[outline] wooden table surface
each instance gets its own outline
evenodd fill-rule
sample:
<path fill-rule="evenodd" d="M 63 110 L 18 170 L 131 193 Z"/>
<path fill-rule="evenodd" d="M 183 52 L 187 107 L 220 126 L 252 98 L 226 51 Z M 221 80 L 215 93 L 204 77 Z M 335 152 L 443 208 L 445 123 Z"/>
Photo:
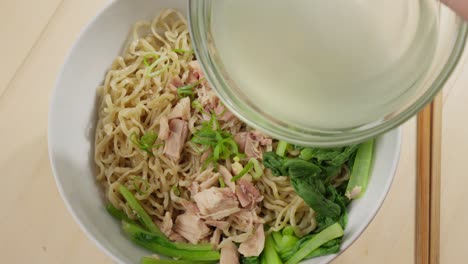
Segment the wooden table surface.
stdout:
<path fill-rule="evenodd" d="M 23 0 L 7 1 L 0 1 L 0 33 L 2 37 L 0 44 L 0 169 L 1 173 L 0 210 L 0 250 L 2 263 L 111 263 L 110 259 L 88 240 L 67 211 L 57 191 L 49 164 L 47 149 L 47 117 L 49 100 L 57 75 L 67 53 L 82 28 L 103 7 L 107 0 Z M 466 238 L 468 234 L 468 210 L 466 193 L 468 177 L 465 167 L 468 161 L 468 86 L 468 69 L 460 68 L 458 78 L 451 81 L 444 91 L 444 101 L 441 222 L 441 263 L 468 263 L 462 254 L 468 250 Z M 416 156 L 415 151 L 415 123 L 414 118 L 402 126 L 404 131 L 401 157 L 397 174 L 391 190 L 378 215 L 359 239 L 333 263 L 414 263 L 414 257 Z"/>

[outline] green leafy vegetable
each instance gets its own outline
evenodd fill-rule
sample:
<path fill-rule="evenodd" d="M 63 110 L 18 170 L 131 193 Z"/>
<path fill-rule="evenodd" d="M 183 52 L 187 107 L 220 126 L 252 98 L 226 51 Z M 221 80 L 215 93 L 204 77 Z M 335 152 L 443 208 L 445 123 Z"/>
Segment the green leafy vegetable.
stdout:
<path fill-rule="evenodd" d="M 272 173 L 277 176 L 289 176 L 292 185 L 298 195 L 312 208 L 316 211 L 318 227 L 315 232 L 319 232 L 333 223 L 338 222 L 345 228 L 347 220 L 347 211 L 346 207 L 349 201 L 344 195 L 344 189 L 339 191 L 331 184 L 331 180 L 341 172 L 342 166 L 352 158 L 358 147 L 354 146 L 337 149 L 323 149 L 303 148 L 299 158 L 292 158 L 282 157 L 273 152 L 264 153 L 263 160 L 265 167 L 271 169 Z"/>
<path fill-rule="evenodd" d="M 240 261 L 241 264 L 260 264 L 261 262 L 261 258 L 259 257 L 254 256 L 252 257 L 242 257 Z"/>
<path fill-rule="evenodd" d="M 174 49 L 172 51 L 180 54 L 184 54 L 184 53 L 188 54 L 192 54 L 195 52 L 192 50 L 178 49 Z"/>
<path fill-rule="evenodd" d="M 309 255 L 313 253 L 313 251 L 319 248 L 326 243 L 337 238 L 342 237 L 344 233 L 343 229 L 339 223 L 334 223 L 319 233 L 308 239 L 308 240 L 301 244 L 299 249 L 287 260 L 285 264 L 296 264 L 298 263 Z"/>
<path fill-rule="evenodd" d="M 307 204 L 316 211 L 318 216 L 336 218 L 341 214 L 341 210 L 340 206 L 333 201 L 329 199 L 325 196 L 324 185 L 319 179 L 305 181 L 301 179 L 296 179 L 292 178 L 291 182 L 294 188 L 298 195 L 302 197 Z"/>
<path fill-rule="evenodd" d="M 282 157 L 273 152 L 265 152 L 263 155 L 263 163 L 265 167 L 270 169 L 275 176 L 287 176 L 286 171 L 284 171 L 283 164 L 285 159 Z"/>
<path fill-rule="evenodd" d="M 372 162 L 374 143 L 375 140 L 371 140 L 361 144 L 358 148 L 350 178 L 346 191 L 346 196 L 350 199 L 361 196 L 367 188 L 370 170 Z"/>
<path fill-rule="evenodd" d="M 306 148 L 302 149 L 299 158 L 303 159 L 308 161 L 313 159 L 317 161 L 318 165 L 325 161 L 328 165 L 337 166 L 342 166 L 358 148 L 358 145 L 353 145 L 343 148 L 333 148 L 329 149 L 315 148 Z"/>
<path fill-rule="evenodd" d="M 148 153 L 149 155 L 154 156 L 153 151 L 152 153 L 152 148 L 156 147 L 158 147 L 154 144 L 158 137 L 158 136 L 155 132 L 149 131 L 148 130 L 139 140 L 137 137 L 136 133 L 133 132 L 130 136 L 130 141 L 140 149 Z"/>
<path fill-rule="evenodd" d="M 141 260 L 140 264 L 208 264 L 215 263 L 217 262 L 209 261 L 202 261 L 182 260 L 174 260 L 162 259 L 158 259 L 150 257 L 143 257 Z"/>
<path fill-rule="evenodd" d="M 136 214 L 139 221 L 144 225 L 146 229 L 155 234 L 162 236 L 164 236 L 164 235 L 155 224 L 151 218 L 146 212 L 142 206 L 140 205 L 138 201 L 134 196 L 124 185 L 120 185 L 119 187 L 119 191 L 126 201 L 128 205 Z"/>
<path fill-rule="evenodd" d="M 144 230 L 138 226 L 124 221 L 122 224 L 122 228 L 125 234 L 135 243 L 155 253 L 170 257 L 173 257 L 181 259 L 197 261 L 213 261 L 218 260 L 220 256 L 219 251 L 212 250 L 210 245 L 196 245 L 184 243 L 175 243 L 171 242 L 166 238 Z"/>
<path fill-rule="evenodd" d="M 194 96 L 194 88 L 202 83 L 202 82 L 206 79 L 202 78 L 201 79 L 194 83 L 184 86 L 177 88 L 177 92 L 180 98 L 186 97 L 190 97 L 192 100 Z"/>

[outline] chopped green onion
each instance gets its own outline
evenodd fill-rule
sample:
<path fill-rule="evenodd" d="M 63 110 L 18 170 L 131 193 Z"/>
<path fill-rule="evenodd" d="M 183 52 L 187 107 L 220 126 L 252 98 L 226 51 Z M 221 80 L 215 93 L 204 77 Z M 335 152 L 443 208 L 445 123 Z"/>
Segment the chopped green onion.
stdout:
<path fill-rule="evenodd" d="M 193 50 L 177 49 L 178 48 L 174 49 L 171 51 L 181 54 L 187 53 L 188 54 L 193 54 L 194 52 Z"/>
<path fill-rule="evenodd" d="M 240 179 L 241 178 L 252 169 L 254 165 L 253 162 L 249 161 L 246 165 L 241 171 L 241 172 L 232 178 L 231 181 L 234 182 Z"/>
<path fill-rule="evenodd" d="M 252 162 L 254 166 L 254 173 L 252 175 L 253 179 L 256 180 L 260 179 L 263 175 L 264 172 L 262 167 L 260 163 L 257 159 L 251 157 L 250 162 Z"/>
<path fill-rule="evenodd" d="M 151 65 L 148 61 L 149 58 L 153 58 L 158 59 L 160 56 L 157 54 L 149 54 L 145 56 L 144 57 L 143 62 L 146 67 L 151 67 Z"/>
<path fill-rule="evenodd" d="M 205 161 L 204 168 L 208 164 L 212 162 L 216 164 L 220 160 L 224 160 L 228 159 L 234 155 L 240 156 L 239 149 L 237 144 L 230 133 L 220 129 L 220 126 L 215 114 L 213 112 L 209 121 L 203 123 L 201 129 L 195 132 L 191 140 L 194 143 L 202 145 L 208 147 L 212 148 L 212 153 L 210 157 Z"/>
<path fill-rule="evenodd" d="M 169 65 L 165 65 L 165 66 L 158 70 L 154 72 L 147 72 L 147 77 L 151 78 L 161 75 L 162 73 L 163 72 L 169 68 Z"/>
<path fill-rule="evenodd" d="M 204 80 L 204 77 L 196 82 L 188 85 L 177 88 L 177 92 L 179 96 L 179 97 L 183 98 L 184 97 L 190 97 L 192 100 L 194 96 L 194 92 L 193 88 L 201 84 Z"/>
<path fill-rule="evenodd" d="M 138 139 L 136 134 L 134 131 L 130 136 L 130 141 L 139 148 L 144 151 L 148 153 L 149 155 L 154 156 L 154 155 L 151 149 L 158 146 L 153 145 L 157 139 L 158 136 L 159 135 L 151 131 L 147 131 L 140 139 Z"/>
<path fill-rule="evenodd" d="M 181 193 L 177 186 L 175 184 L 172 188 L 172 190 L 176 196 L 180 196 L 181 194 Z"/>
<path fill-rule="evenodd" d="M 222 176 L 218 177 L 219 184 L 221 188 L 225 188 L 226 186 L 225 182 Z"/>
<path fill-rule="evenodd" d="M 133 184 L 133 185 L 136 191 L 137 191 L 139 195 L 146 195 L 148 191 L 149 187 L 149 185 L 148 181 L 139 176 L 135 176 L 132 178 Z M 139 183 L 143 185 L 145 190 L 144 192 L 141 188 L 140 189 Z"/>
<path fill-rule="evenodd" d="M 197 109 L 202 113 L 207 114 L 208 114 L 205 110 L 202 105 L 198 100 L 196 100 L 192 101 L 192 105 L 191 103 L 192 108 Z"/>
<path fill-rule="evenodd" d="M 146 77 L 149 78 L 155 77 L 159 75 L 169 67 L 169 66 L 167 63 L 165 66 L 158 70 L 154 72 L 152 72 L 155 67 L 165 59 L 167 59 L 167 57 L 161 57 L 157 54 L 149 54 L 144 57 L 143 62 L 146 67 Z M 151 65 L 148 61 L 149 58 L 154 58 L 156 59 Z"/>

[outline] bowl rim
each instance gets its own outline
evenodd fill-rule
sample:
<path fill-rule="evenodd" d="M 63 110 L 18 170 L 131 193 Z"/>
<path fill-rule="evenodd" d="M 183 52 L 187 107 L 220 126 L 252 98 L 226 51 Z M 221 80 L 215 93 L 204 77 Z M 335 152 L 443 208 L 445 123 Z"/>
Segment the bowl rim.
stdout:
<path fill-rule="evenodd" d="M 83 36 L 103 13 L 112 7 L 118 0 L 109 0 L 92 18 L 80 31 L 71 47 L 68 51 L 58 72 L 50 97 L 48 113 L 47 137 L 48 155 L 52 173 L 60 196 L 64 202 L 65 206 L 72 217 L 89 240 L 93 242 L 96 246 L 116 263 L 125 263 L 112 252 L 111 248 L 101 243 L 82 221 L 80 216 L 77 214 L 64 190 L 62 179 L 59 175 L 56 168 L 56 160 L 53 151 L 53 140 L 52 136 L 53 120 L 53 115 L 57 100 L 57 95 L 63 76 L 66 67 L 72 55 L 76 49 L 79 41 Z M 368 215 L 365 220 L 365 224 L 360 226 L 354 235 L 348 238 L 350 242 L 347 246 L 341 247 L 339 253 L 325 256 L 327 264 L 342 254 L 358 239 L 367 228 L 379 212 L 384 202 L 387 197 L 393 183 L 400 158 L 402 141 L 402 129 L 399 127 L 390 131 L 396 133 L 396 149 L 395 158 L 391 167 L 390 178 L 386 183 L 384 191 L 377 202 L 378 205 L 375 211 Z"/>
<path fill-rule="evenodd" d="M 110 248 L 104 245 L 99 241 L 96 238 L 87 228 L 73 208 L 69 199 L 64 190 L 62 181 L 57 172 L 55 162 L 52 143 L 53 141 L 52 134 L 53 112 L 57 99 L 57 95 L 60 83 L 62 80 L 65 69 L 73 53 L 76 49 L 79 41 L 103 13 L 112 7 L 118 0 L 109 0 L 85 25 L 80 31 L 74 41 L 70 49 L 69 49 L 61 66 L 55 81 L 53 90 L 50 96 L 50 99 L 48 113 L 47 137 L 48 143 L 48 156 L 56 186 L 68 212 L 70 213 L 75 222 L 85 234 L 85 236 L 97 246 L 101 252 L 103 252 L 112 259 L 115 263 L 125 263 L 111 252 Z"/>

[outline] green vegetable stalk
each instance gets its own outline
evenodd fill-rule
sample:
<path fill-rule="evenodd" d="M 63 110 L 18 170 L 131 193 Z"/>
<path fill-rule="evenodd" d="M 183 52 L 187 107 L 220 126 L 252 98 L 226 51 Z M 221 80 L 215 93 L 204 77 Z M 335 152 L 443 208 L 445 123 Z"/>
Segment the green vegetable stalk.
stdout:
<path fill-rule="evenodd" d="M 278 155 L 282 157 L 284 157 L 286 153 L 287 149 L 289 145 L 287 142 L 280 140 L 282 141 L 279 141 L 277 146 L 276 153 Z"/>
<path fill-rule="evenodd" d="M 344 233 L 343 229 L 339 223 L 334 223 L 325 229 L 303 244 L 300 249 L 291 256 L 285 264 L 296 264 L 305 258 L 315 250 L 319 248 L 322 245 L 330 241 L 339 237 L 342 237 Z"/>
<path fill-rule="evenodd" d="M 266 237 L 264 252 L 263 250 L 262 255 L 262 262 L 264 262 L 270 264 L 281 264 L 283 263 L 275 249 L 275 243 L 272 236 L 270 235 Z"/>
<path fill-rule="evenodd" d="M 140 264 L 207 264 L 216 263 L 216 261 L 197 261 L 178 259 L 180 260 L 170 259 L 157 259 L 149 257 L 145 257 L 141 259 Z"/>
<path fill-rule="evenodd" d="M 217 262 L 209 261 L 202 261 L 182 260 L 177 260 L 163 259 L 159 259 L 148 257 L 143 257 L 140 263 L 143 264 L 208 264 L 215 263 Z"/>
<path fill-rule="evenodd" d="M 372 162 L 374 145 L 374 140 L 370 140 L 360 145 L 357 152 L 350 178 L 346 191 L 346 195 L 349 199 L 358 198 L 366 191 Z"/>
<path fill-rule="evenodd" d="M 111 204 L 110 203 L 106 205 L 106 209 L 109 214 L 115 218 L 120 221 L 125 221 L 131 223 L 136 223 L 128 217 L 124 212 L 118 209 Z"/>
<path fill-rule="evenodd" d="M 155 224 L 151 218 L 146 212 L 143 207 L 142 207 L 134 196 L 125 186 L 121 185 L 120 184 L 119 191 L 126 201 L 131 209 L 136 212 L 137 217 L 141 223 L 145 226 L 146 229 L 153 233 L 164 237 L 164 235 Z"/>
<path fill-rule="evenodd" d="M 206 245 L 195 245 L 180 243 L 173 243 L 162 237 L 153 234 L 144 230 L 138 226 L 127 222 L 122 222 L 122 228 L 125 234 L 135 243 L 155 253 L 170 257 L 187 260 L 196 261 L 212 261 L 219 260 L 220 256 L 220 252 L 213 250 L 197 250 L 200 249 L 205 249 Z"/>

